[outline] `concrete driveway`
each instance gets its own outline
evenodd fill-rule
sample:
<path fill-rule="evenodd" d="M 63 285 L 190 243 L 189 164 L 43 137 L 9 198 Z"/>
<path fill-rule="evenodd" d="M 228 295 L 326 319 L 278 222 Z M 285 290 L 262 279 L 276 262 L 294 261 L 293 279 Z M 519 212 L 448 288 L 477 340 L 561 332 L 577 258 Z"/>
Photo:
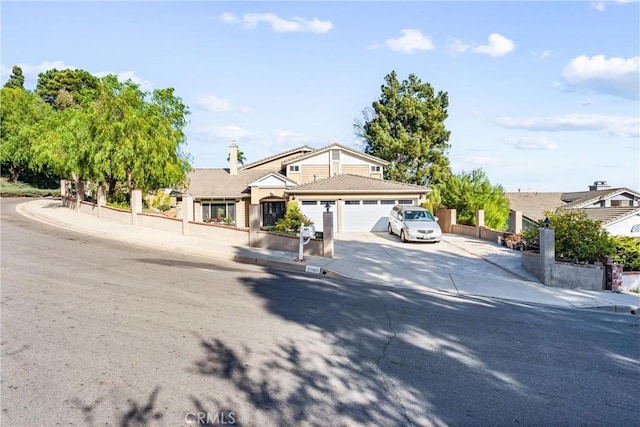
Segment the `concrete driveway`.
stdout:
<path fill-rule="evenodd" d="M 551 304 L 557 303 L 557 297 L 552 290 L 540 284 L 537 280 L 522 269 L 520 253 L 495 244 L 461 236 L 445 235 L 440 243 L 402 243 L 397 236 L 383 232 L 378 233 L 338 233 L 335 239 L 335 259 L 326 266 L 337 271 L 348 272 L 350 277 L 357 277 L 372 281 L 427 290 L 439 290 L 453 293 L 494 297 L 499 295 L 500 298 Z"/>

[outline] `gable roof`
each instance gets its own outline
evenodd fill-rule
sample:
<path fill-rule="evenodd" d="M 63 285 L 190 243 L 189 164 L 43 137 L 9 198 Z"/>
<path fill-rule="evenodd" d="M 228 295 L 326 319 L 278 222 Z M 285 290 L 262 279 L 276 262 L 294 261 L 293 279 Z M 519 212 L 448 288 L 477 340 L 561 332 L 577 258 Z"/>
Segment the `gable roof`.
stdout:
<path fill-rule="evenodd" d="M 284 152 L 278 153 L 273 155 L 256 161 L 244 165 L 238 170 L 246 169 L 250 169 L 263 164 L 271 162 L 280 158 L 284 158 L 292 155 L 299 151 L 303 155 L 309 152 L 315 151 L 315 149 L 306 145 L 304 145 Z"/>
<path fill-rule="evenodd" d="M 281 188 L 298 186 L 296 182 L 283 175 L 279 173 L 271 172 L 262 177 L 255 181 L 248 184 L 249 187 L 258 186 L 261 188 Z"/>
<path fill-rule="evenodd" d="M 213 169 L 194 169 L 188 174 L 189 184 L 186 193 L 199 198 L 241 198 L 250 196 L 249 184 L 271 173 L 269 171 L 261 170 L 239 170 L 237 175 L 229 175 L 229 169 L 219 168 Z"/>
<path fill-rule="evenodd" d="M 337 148 L 350 153 L 356 156 L 362 157 L 370 161 L 378 164 L 382 166 L 385 166 L 389 164 L 389 162 L 378 157 L 364 153 L 342 145 L 336 143 L 326 146 L 308 153 L 305 153 L 287 160 L 282 163 L 285 165 L 299 161 L 304 159 L 309 158 L 327 151 L 333 149 Z"/>
<path fill-rule="evenodd" d="M 291 189 L 287 190 L 287 193 L 292 194 L 315 193 L 346 194 L 361 193 L 359 194 L 376 193 L 388 193 L 392 194 L 405 193 L 430 193 L 431 189 L 427 187 L 371 178 L 352 174 L 341 174 L 307 183 Z"/>
<path fill-rule="evenodd" d="M 640 207 L 604 207 L 600 208 L 595 208 L 577 209 L 586 213 L 588 218 L 595 221 L 600 221 L 604 225 L 629 217 L 636 214 L 640 214 Z"/>
<path fill-rule="evenodd" d="M 568 203 L 562 207 L 569 208 L 579 208 L 596 202 L 600 200 L 604 200 L 626 192 L 631 194 L 640 199 L 640 193 L 630 189 L 622 187 L 623 188 L 619 188 L 585 191 L 581 192 L 565 193 L 562 194 L 562 200 Z"/>
<path fill-rule="evenodd" d="M 555 212 L 557 208 L 566 204 L 562 199 L 563 193 L 557 192 L 542 192 L 538 193 L 524 192 L 516 192 L 514 193 L 504 193 L 511 203 L 511 210 L 522 212 L 523 217 L 534 222 L 545 218 L 545 211 Z"/>

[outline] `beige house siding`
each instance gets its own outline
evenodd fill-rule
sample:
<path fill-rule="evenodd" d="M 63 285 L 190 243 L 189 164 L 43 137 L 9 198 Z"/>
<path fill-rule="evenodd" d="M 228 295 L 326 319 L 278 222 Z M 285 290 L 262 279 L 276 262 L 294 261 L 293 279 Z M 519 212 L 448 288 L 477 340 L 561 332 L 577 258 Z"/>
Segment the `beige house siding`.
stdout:
<path fill-rule="evenodd" d="M 236 203 L 235 209 L 236 211 L 236 227 L 243 227 L 248 228 L 248 206 L 250 199 L 242 199 Z"/>
<path fill-rule="evenodd" d="M 287 170 L 287 177 L 293 181 L 297 183 L 300 183 L 301 181 L 301 174 L 298 172 L 288 172 Z"/>
<path fill-rule="evenodd" d="M 347 174 L 351 174 L 363 176 L 368 177 L 370 176 L 370 165 L 364 165 L 346 164 L 342 164 L 342 173 Z"/>
<path fill-rule="evenodd" d="M 274 200 L 279 199 L 284 199 L 284 193 L 285 189 L 273 188 L 261 188 L 251 187 L 251 204 L 258 204 L 264 199 L 269 198 Z"/>
<path fill-rule="evenodd" d="M 382 173 L 380 172 L 373 172 L 371 173 L 370 173 L 369 177 L 374 179 L 378 179 L 382 180 L 383 178 Z"/>
<path fill-rule="evenodd" d="M 305 183 L 326 178 L 329 177 L 329 169 L 328 165 L 304 165 L 301 167 L 302 171 L 302 183 Z"/>

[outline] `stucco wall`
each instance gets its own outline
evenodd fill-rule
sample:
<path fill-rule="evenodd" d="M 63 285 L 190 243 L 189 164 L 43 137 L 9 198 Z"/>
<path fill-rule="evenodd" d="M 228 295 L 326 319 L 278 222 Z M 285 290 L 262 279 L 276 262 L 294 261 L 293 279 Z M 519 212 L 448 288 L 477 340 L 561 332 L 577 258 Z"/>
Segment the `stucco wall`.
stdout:
<path fill-rule="evenodd" d="M 144 213 L 137 216 L 138 225 L 141 226 L 158 230 L 176 233 L 182 233 L 182 220 L 180 220 L 149 214 L 144 214 Z"/>
<path fill-rule="evenodd" d="M 195 222 L 189 222 L 189 235 L 195 237 L 200 237 L 223 242 L 226 244 L 247 246 L 249 243 L 249 234 L 248 230 L 233 227 L 229 227 L 212 224 L 199 223 Z"/>
<path fill-rule="evenodd" d="M 571 289 L 603 290 L 604 286 L 604 271 L 602 266 L 586 265 L 579 265 L 571 263 L 555 262 L 552 269 L 551 278 L 551 283 L 546 285 L 548 286 Z M 539 257 L 538 253 L 526 251 L 522 255 L 522 265 L 525 270 L 530 273 L 541 279 L 541 275 Z"/>
<path fill-rule="evenodd" d="M 480 230 L 480 239 L 494 242 L 498 243 L 498 237 L 502 237 L 504 234 L 504 232 L 501 232 L 490 229 L 486 227 L 481 227 Z"/>
<path fill-rule="evenodd" d="M 451 229 L 451 233 L 454 234 L 458 234 L 472 237 L 476 237 L 477 235 L 476 227 L 458 224 L 452 224 Z"/>
<path fill-rule="evenodd" d="M 295 236 L 288 236 L 259 231 L 256 235 L 256 240 L 252 242 L 252 246 L 267 249 L 278 250 L 290 252 L 297 254 L 299 249 L 299 237 Z M 308 244 L 304 245 L 304 255 L 317 256 L 323 256 L 323 244 L 322 239 L 312 239 Z"/>

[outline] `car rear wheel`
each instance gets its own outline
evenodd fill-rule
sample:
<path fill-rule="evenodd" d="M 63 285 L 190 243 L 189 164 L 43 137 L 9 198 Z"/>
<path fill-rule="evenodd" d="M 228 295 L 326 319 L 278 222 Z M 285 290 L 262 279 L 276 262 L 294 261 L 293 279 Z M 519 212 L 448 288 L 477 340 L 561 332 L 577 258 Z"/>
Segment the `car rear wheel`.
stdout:
<path fill-rule="evenodd" d="M 406 243 L 407 242 L 404 230 L 401 230 L 400 236 L 400 240 L 404 243 Z"/>

